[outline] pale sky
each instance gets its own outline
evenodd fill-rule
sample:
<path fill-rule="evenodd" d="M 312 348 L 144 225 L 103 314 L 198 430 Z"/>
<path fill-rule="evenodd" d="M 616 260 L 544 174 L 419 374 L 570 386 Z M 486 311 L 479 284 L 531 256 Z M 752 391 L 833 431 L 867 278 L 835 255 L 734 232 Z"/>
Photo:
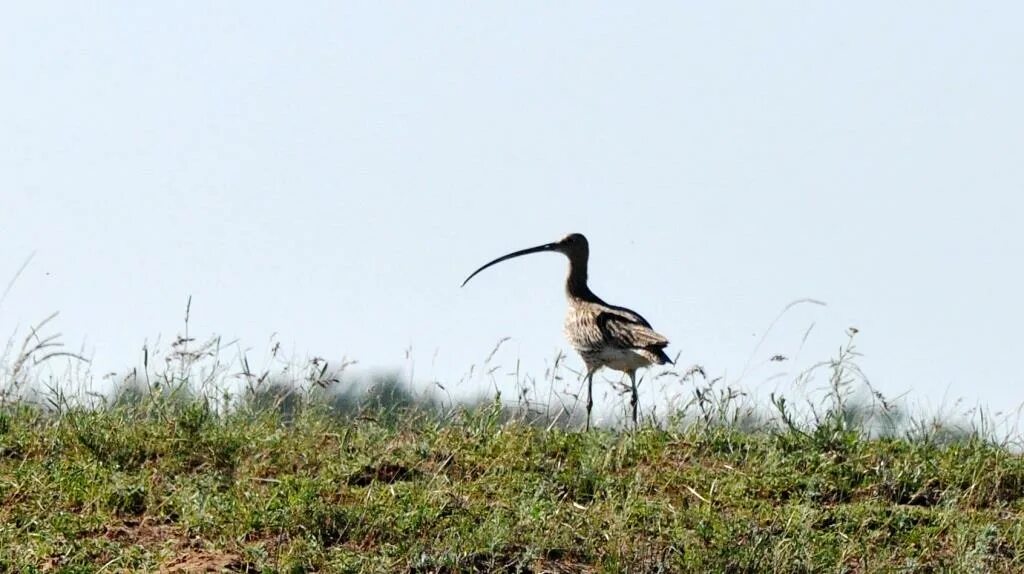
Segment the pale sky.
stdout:
<path fill-rule="evenodd" d="M 812 296 L 828 307 L 802 306 L 786 315 L 756 354 L 742 386 L 765 395 L 780 383 L 770 378 L 834 355 L 848 326 L 857 326 L 861 365 L 877 387 L 937 404 L 960 397 L 1004 410 L 1024 403 L 1022 277 L 1024 190 L 1024 4 L 1017 2 L 622 2 L 514 2 L 442 3 L 329 2 L 11 3 L 0 20 L 0 288 L 32 252 L 36 254 L 0 309 L 3 338 L 57 310 L 65 343 L 90 355 L 96 375 L 134 365 L 143 342 L 180 332 L 186 298 L 193 296 L 192 333 L 238 338 L 260 358 L 272 334 L 295 354 L 357 359 L 363 367 L 406 367 L 410 347 L 418 381 L 454 382 L 508 335 L 494 363 L 539 377 L 560 348 L 579 366 L 562 336 L 564 258 L 549 253 L 503 263 L 458 288 L 467 273 L 496 256 L 581 231 L 591 240 L 591 288 L 607 301 L 638 310 L 669 338 L 682 366 L 701 363 L 709 373 L 737 378 L 771 320 L 789 301 Z M 816 326 L 795 362 L 764 364 L 773 353 L 795 357 L 809 324 Z M 489 383 L 479 376 L 465 384 L 487 390 Z"/>

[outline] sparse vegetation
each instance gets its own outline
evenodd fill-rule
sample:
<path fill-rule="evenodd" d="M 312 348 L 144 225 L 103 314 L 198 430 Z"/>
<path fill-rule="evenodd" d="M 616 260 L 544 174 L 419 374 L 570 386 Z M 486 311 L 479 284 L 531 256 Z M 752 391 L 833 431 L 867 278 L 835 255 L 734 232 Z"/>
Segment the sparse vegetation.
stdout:
<path fill-rule="evenodd" d="M 0 571 L 651 572 L 1012 572 L 1024 570 L 1024 459 L 978 427 L 957 429 L 911 421 L 866 384 L 857 367 L 852 333 L 837 355 L 802 376 L 823 376 L 829 389 L 818 402 L 800 402 L 773 395 L 770 412 L 742 402 L 742 395 L 695 367 L 674 376 L 685 380 L 691 393 L 666 416 L 650 418 L 641 430 L 578 432 L 579 418 L 535 406 L 523 392 L 512 405 L 492 399 L 467 407 L 411 392 L 398 375 L 385 374 L 360 386 L 316 358 L 299 370 L 253 372 L 243 355 L 240 369 L 227 369 L 218 357 L 219 342 L 198 343 L 186 335 L 175 340 L 161 361 L 147 348 L 142 366 L 127 376 L 117 390 L 87 404 L 60 393 L 6 395 L 0 406 Z M 0 388 L 24 389 L 25 379 L 12 379 L 8 368 Z M 216 383 L 226 377 L 241 381 L 233 393 Z"/>

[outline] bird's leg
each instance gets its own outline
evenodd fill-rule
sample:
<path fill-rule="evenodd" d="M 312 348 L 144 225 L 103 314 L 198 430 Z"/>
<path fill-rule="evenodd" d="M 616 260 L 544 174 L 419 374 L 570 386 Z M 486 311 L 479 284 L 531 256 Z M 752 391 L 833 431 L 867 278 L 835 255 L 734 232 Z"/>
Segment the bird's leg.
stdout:
<path fill-rule="evenodd" d="M 587 413 L 586 418 L 586 425 L 585 430 L 589 432 L 591 417 L 591 413 L 593 405 L 592 392 L 592 381 L 594 370 L 589 370 L 586 376 L 587 392 L 587 396 L 586 409 Z"/>
<path fill-rule="evenodd" d="M 629 371 L 628 375 L 631 381 L 631 399 L 630 403 L 632 408 L 632 420 L 634 429 L 638 429 L 638 392 L 635 375 L 635 371 Z"/>

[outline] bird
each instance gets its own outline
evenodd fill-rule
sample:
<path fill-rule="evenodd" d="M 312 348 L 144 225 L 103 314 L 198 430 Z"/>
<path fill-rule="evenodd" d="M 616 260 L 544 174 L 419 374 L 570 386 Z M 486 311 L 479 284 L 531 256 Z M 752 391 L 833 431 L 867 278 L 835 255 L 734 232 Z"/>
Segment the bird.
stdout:
<path fill-rule="evenodd" d="M 568 305 L 564 326 L 564 333 L 568 341 L 584 362 L 586 369 L 587 400 L 586 405 L 587 414 L 585 430 L 589 431 L 593 404 L 592 390 L 594 373 L 603 367 L 626 373 L 631 383 L 632 427 L 637 428 L 638 393 L 636 379 L 636 370 L 653 365 L 674 364 L 673 360 L 664 352 L 669 343 L 667 338 L 654 330 L 649 322 L 637 312 L 627 308 L 609 304 L 596 295 L 588 286 L 589 241 L 582 233 L 571 233 L 558 241 L 512 252 L 486 263 L 471 274 L 462 283 L 463 287 L 480 272 L 498 263 L 514 258 L 534 253 L 549 252 L 561 253 L 568 258 L 569 266 L 564 288 Z"/>

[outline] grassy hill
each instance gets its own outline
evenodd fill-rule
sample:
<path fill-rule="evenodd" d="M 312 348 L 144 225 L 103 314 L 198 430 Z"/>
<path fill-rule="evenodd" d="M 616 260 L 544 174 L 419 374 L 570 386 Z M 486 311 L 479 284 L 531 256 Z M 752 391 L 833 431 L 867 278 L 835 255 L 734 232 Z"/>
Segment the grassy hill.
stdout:
<path fill-rule="evenodd" d="M 439 414 L 416 409 L 363 409 L 343 416 L 321 405 L 298 406 L 282 416 L 280 409 L 248 407 L 218 413 L 203 399 L 172 400 L 145 397 L 106 408 L 55 413 L 21 404 L 6 407 L 0 415 L 0 571 L 50 571 L 615 572 L 1008 572 L 1024 570 L 1024 462 L 1021 457 L 973 435 L 939 443 L 932 437 L 869 439 L 833 414 L 812 424 L 748 429 L 692 421 L 629 432 L 602 431 L 584 433 L 512 419 L 497 403 Z"/>
<path fill-rule="evenodd" d="M 45 378 L 31 368 L 62 353 L 52 337 L 36 337 L 34 329 L 17 354 L 0 361 L 0 572 L 242 571 L 281 572 L 1024 572 L 1024 458 L 995 440 L 985 425 L 960 430 L 911 420 L 871 389 L 857 367 L 852 335 L 836 357 L 813 367 L 825 373 L 825 397 L 798 413 L 782 396 L 773 396 L 769 414 L 743 406 L 740 394 L 695 368 L 675 375 L 693 397 L 634 432 L 607 428 L 579 433 L 579 418 L 532 407 L 526 388 L 511 405 L 495 399 L 469 407 L 412 394 L 398 377 L 379 378 L 368 385 L 341 384 L 345 363 L 333 370 L 319 357 L 300 368 L 286 363 L 276 384 L 272 371 L 253 372 L 244 356 L 234 365 L 219 358 L 219 338 L 199 345 L 187 336 L 176 339 L 163 359 L 144 348 L 142 364 L 115 394 L 98 398 L 85 389 L 67 395 L 68 381 Z M 867 388 L 873 404 L 854 401 L 858 383 Z M 222 383 L 242 380 L 232 395 Z"/>

